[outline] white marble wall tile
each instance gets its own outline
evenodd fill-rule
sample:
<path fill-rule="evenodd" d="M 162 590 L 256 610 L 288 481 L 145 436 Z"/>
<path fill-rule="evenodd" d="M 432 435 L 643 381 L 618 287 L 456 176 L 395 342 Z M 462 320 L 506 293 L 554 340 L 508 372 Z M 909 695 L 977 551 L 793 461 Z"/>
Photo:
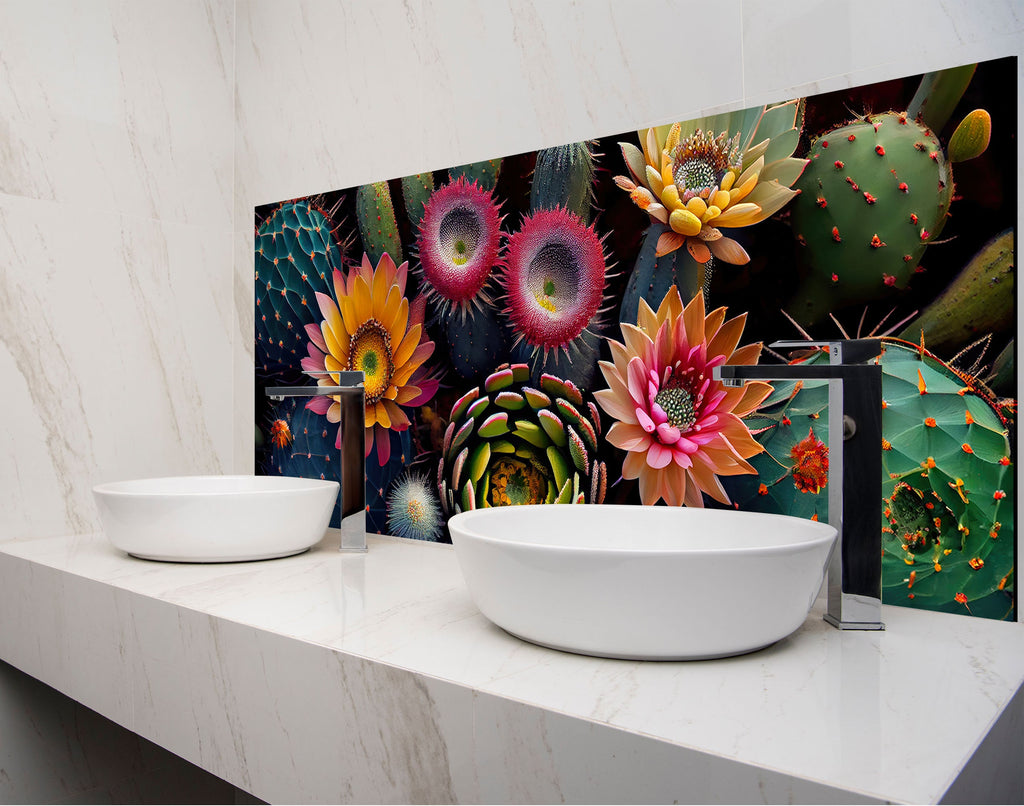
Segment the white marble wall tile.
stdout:
<path fill-rule="evenodd" d="M 1022 52 L 1020 32 L 1024 23 L 1024 12 L 1019 3 L 996 0 L 952 4 L 936 0 L 914 3 L 891 3 L 881 0 L 842 4 L 825 0 L 786 0 L 776 3 L 745 3 L 743 13 L 744 91 L 750 103 L 760 103 L 798 95 L 826 92 Z"/>
<path fill-rule="evenodd" d="M 254 410 L 255 323 L 254 280 L 254 229 L 251 207 L 247 216 L 240 219 L 235 225 L 232 256 L 231 291 L 233 314 L 231 322 L 233 412 L 236 417 L 233 446 L 231 471 L 237 473 L 253 472 L 255 461 L 254 426 L 250 421 Z"/>
<path fill-rule="evenodd" d="M 5 33 L 0 63 L 0 108 L 4 109 L 4 124 L 0 129 L 0 192 L 120 211 L 142 216 L 228 228 L 231 214 L 232 162 L 233 6 L 223 0 L 197 0 L 171 4 L 107 1 L 52 0 L 43 7 L 27 2 L 0 3 L 0 27 Z"/>
<path fill-rule="evenodd" d="M 356 4 L 305 3 L 300 0 L 243 0 L 238 3 L 237 67 L 236 220 L 245 220 L 253 205 L 614 133 L 741 100 L 740 3 L 736 0 L 705 7 L 663 0 L 637 8 L 618 3 L 528 2 L 428 2 Z"/>
<path fill-rule="evenodd" d="M 195 0 L 171 4 L 54 0 L 45 4 L 1 2 L 0 103 L 0 359 L 7 414 L 16 425 L 0 436 L 0 540 L 93 530 L 98 526 L 89 488 L 99 480 L 171 472 L 217 472 L 230 467 L 234 445 L 232 257 L 234 10 L 231 0 Z"/>
<path fill-rule="evenodd" d="M 5 454 L 14 460 L 0 463 L 0 539 L 92 531 L 98 524 L 91 496 L 91 485 L 105 480 L 177 473 L 218 472 L 229 464 L 233 432 L 231 354 L 233 304 L 227 268 L 232 250 L 223 230 L 136 217 L 15 196 L 0 196 L 0 250 L 4 267 L 0 279 L 0 367 L 8 381 L 5 405 L 19 427 L 4 431 Z"/>

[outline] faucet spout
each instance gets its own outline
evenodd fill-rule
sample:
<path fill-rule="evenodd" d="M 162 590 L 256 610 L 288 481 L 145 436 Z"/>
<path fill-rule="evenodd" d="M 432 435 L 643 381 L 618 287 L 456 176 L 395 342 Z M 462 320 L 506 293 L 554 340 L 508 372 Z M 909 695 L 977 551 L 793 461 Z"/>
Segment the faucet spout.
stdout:
<path fill-rule="evenodd" d="M 840 629 L 881 630 L 881 538 L 878 509 L 881 479 L 881 446 L 882 374 L 880 365 L 866 363 L 880 354 L 881 342 L 872 338 L 832 342 L 777 342 L 771 345 L 775 349 L 828 347 L 830 364 L 724 365 L 714 368 L 713 377 L 728 385 L 740 385 L 747 380 L 821 380 L 829 382 L 829 461 L 828 480 L 829 522 L 839 532 L 839 544 L 830 561 L 828 572 L 826 621 Z"/>
<path fill-rule="evenodd" d="M 282 400 L 287 397 L 306 397 L 329 395 L 340 400 L 341 411 L 340 484 L 341 533 L 340 550 L 346 552 L 366 552 L 365 459 L 365 410 L 364 373 L 360 371 L 343 371 L 331 373 L 332 378 L 336 378 L 337 386 L 293 386 L 269 387 L 264 391 L 271 400 Z"/>

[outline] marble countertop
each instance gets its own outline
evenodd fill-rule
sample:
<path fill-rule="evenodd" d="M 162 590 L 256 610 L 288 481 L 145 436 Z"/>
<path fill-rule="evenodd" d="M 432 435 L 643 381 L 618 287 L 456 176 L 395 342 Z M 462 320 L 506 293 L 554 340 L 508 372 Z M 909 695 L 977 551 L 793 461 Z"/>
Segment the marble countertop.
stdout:
<path fill-rule="evenodd" d="M 1024 794 L 1019 759 L 1024 736 L 1024 625 L 886 606 L 886 632 L 840 632 L 825 624 L 817 607 L 800 630 L 770 648 L 738 658 L 695 662 L 634 662 L 577 656 L 524 643 L 487 622 L 471 601 L 450 546 L 371 536 L 367 555 L 339 554 L 331 537 L 303 555 L 265 562 L 207 565 L 154 563 L 125 556 L 99 535 L 8 542 L 0 546 L 0 657 L 95 710 L 265 800 L 296 802 L 826 802 L 979 800 Z"/>

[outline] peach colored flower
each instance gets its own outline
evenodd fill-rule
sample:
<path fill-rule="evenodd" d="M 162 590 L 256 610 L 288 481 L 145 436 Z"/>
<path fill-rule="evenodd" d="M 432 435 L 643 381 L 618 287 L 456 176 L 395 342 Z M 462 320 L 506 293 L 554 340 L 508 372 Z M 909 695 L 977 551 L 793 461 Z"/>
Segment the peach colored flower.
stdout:
<path fill-rule="evenodd" d="M 724 364 L 756 364 L 762 346 L 760 342 L 736 349 L 745 324 L 746 314 L 727 320 L 724 306 L 705 315 L 703 296 L 699 291 L 685 308 L 676 286 L 671 287 L 656 312 L 641 299 L 637 325 L 620 324 L 625 343 L 607 339 L 614 361 L 598 363 L 609 388 L 597 392 L 595 396 L 603 409 L 616 420 L 607 433 L 608 442 L 627 452 L 622 471 L 624 479 L 639 479 L 640 498 L 645 505 L 663 500 L 670 505 L 703 506 L 702 492 L 725 504 L 730 501 L 717 476 L 756 473 L 747 459 L 763 450 L 740 418 L 754 410 L 773 390 L 767 382 L 751 381 L 740 387 L 728 387 L 712 378 L 712 368 Z"/>

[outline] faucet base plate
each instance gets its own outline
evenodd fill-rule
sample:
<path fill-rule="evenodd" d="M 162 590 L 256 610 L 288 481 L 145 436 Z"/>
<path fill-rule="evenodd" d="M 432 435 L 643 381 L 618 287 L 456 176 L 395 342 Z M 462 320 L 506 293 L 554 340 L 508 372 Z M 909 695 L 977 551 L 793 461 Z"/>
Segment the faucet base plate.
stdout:
<path fill-rule="evenodd" d="M 862 622 L 842 621 L 829 614 L 825 614 L 823 618 L 828 623 L 837 629 L 848 630 L 883 631 L 886 629 L 884 622 Z"/>

